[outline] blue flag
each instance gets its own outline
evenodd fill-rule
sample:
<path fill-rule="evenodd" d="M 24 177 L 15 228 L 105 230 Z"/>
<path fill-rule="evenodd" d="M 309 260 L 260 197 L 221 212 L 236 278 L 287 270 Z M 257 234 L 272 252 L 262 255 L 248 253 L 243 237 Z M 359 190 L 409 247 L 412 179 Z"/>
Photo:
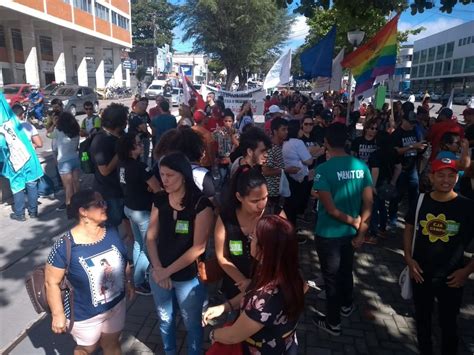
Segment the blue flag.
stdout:
<path fill-rule="evenodd" d="M 9 180 L 11 189 L 13 193 L 17 193 L 25 188 L 26 183 L 38 180 L 43 174 L 42 168 L 33 146 L 25 132 L 22 125 L 7 103 L 4 95 L 0 92 L 0 175 L 4 176 Z"/>
<path fill-rule="evenodd" d="M 336 26 L 334 25 L 325 37 L 324 37 L 314 46 L 306 50 L 300 55 L 301 65 L 304 74 L 304 78 L 309 79 L 320 77 L 332 77 L 332 64 L 336 35 Z"/>

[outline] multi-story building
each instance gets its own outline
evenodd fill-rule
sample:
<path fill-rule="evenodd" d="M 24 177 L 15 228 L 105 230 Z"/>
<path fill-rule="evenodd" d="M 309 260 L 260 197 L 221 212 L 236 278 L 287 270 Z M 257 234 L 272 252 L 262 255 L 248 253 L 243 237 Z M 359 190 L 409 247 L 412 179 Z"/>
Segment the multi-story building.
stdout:
<path fill-rule="evenodd" d="M 404 91 L 410 87 L 410 77 L 412 64 L 413 52 L 413 45 L 405 45 L 401 46 L 398 54 L 397 59 L 394 76 L 397 82 L 399 83 L 398 88 L 399 91 Z"/>
<path fill-rule="evenodd" d="M 474 92 L 474 20 L 421 39 L 414 42 L 414 49 L 411 76 L 411 88 L 416 91 L 432 91 L 449 93 L 453 87 L 457 91 Z"/>
<path fill-rule="evenodd" d="M 0 0 L 0 84 L 15 83 L 27 83 L 43 86 L 53 81 L 57 82 L 74 83 L 81 85 L 101 88 L 111 85 L 124 85 L 124 77 L 129 80 L 129 70 L 122 69 L 122 50 L 132 47 L 131 28 L 131 9 L 129 0 Z"/>
<path fill-rule="evenodd" d="M 192 79 L 194 83 L 207 83 L 208 77 L 208 56 L 204 54 L 182 53 L 175 52 L 172 56 L 172 70 L 178 74 L 182 69 L 185 74 Z"/>

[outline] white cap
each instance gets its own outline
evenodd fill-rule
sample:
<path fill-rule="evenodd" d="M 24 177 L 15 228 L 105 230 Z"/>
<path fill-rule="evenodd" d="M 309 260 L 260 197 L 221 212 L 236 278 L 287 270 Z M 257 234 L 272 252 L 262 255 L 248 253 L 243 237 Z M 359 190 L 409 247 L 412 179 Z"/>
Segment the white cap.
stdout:
<path fill-rule="evenodd" d="M 277 113 L 281 113 L 285 112 L 281 110 L 278 105 L 271 105 L 269 108 L 269 112 L 270 114 Z"/>

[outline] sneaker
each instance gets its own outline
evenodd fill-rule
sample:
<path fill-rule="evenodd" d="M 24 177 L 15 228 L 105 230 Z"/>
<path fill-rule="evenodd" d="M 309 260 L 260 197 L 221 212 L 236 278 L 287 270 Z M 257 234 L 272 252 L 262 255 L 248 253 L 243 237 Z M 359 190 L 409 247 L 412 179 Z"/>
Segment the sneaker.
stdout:
<path fill-rule="evenodd" d="M 297 238 L 298 238 L 298 244 L 300 244 L 301 245 L 306 243 L 307 242 L 307 238 L 304 236 L 299 235 Z"/>
<path fill-rule="evenodd" d="M 340 336 L 341 332 L 341 325 L 339 324 L 335 326 L 330 325 L 326 320 L 326 317 L 317 315 L 312 317 L 312 320 L 315 325 L 320 329 L 334 336 Z"/>
<path fill-rule="evenodd" d="M 62 204 L 56 208 L 56 211 L 65 211 L 66 209 L 66 204 L 64 203 Z"/>
<path fill-rule="evenodd" d="M 38 218 L 38 213 L 29 213 L 29 217 L 33 219 L 34 219 Z"/>
<path fill-rule="evenodd" d="M 15 213 L 11 213 L 10 215 L 10 219 L 22 222 L 26 221 L 26 219 L 25 215 L 16 215 Z"/>
<path fill-rule="evenodd" d="M 146 296 L 150 296 L 151 295 L 151 291 L 150 287 L 148 283 L 144 283 L 140 285 L 137 285 L 135 288 L 135 292 L 140 295 Z"/>
<path fill-rule="evenodd" d="M 349 305 L 351 306 L 346 307 L 342 306 L 340 311 L 340 315 L 344 317 L 348 317 L 354 312 L 356 308 L 354 304 Z"/>

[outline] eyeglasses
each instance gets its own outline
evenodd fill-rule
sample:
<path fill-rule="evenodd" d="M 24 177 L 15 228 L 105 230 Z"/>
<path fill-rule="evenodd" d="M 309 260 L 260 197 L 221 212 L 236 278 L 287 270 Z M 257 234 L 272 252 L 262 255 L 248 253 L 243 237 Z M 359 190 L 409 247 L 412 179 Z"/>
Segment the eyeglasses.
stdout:
<path fill-rule="evenodd" d="M 92 202 L 87 205 L 87 208 L 93 207 L 100 208 L 106 208 L 107 206 L 107 202 L 104 200 L 97 200 Z"/>
<path fill-rule="evenodd" d="M 312 126 L 315 124 L 311 122 L 307 122 L 302 124 L 305 126 Z"/>

